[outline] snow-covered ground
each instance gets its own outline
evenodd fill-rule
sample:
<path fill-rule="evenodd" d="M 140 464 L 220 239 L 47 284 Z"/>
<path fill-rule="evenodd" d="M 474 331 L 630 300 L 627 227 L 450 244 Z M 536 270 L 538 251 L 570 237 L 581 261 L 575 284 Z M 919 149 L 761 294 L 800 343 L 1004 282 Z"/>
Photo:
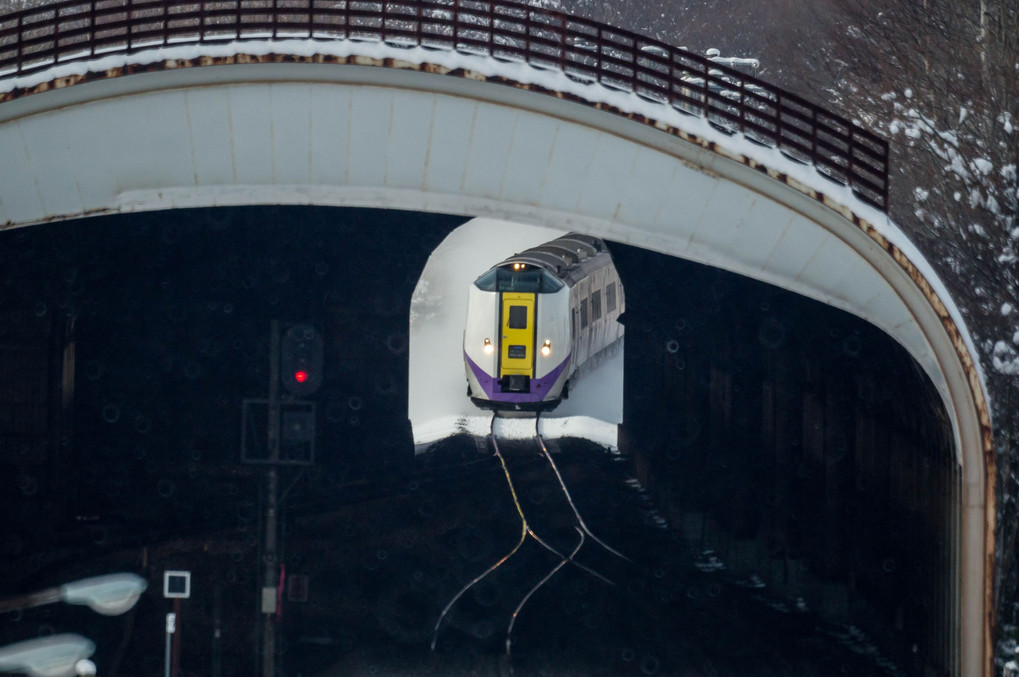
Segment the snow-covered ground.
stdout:
<path fill-rule="evenodd" d="M 462 345 L 468 288 L 478 276 L 503 259 L 515 253 L 563 235 L 564 231 L 477 217 L 451 233 L 430 256 L 413 294 L 410 311 L 409 378 L 409 414 L 415 443 L 419 449 L 430 443 L 458 433 L 467 433 L 480 436 L 488 435 L 492 414 L 475 406 L 467 396 Z M 574 378 L 569 398 L 552 412 L 541 416 L 541 432 L 548 437 L 581 437 L 612 448 L 617 445 L 617 425 L 622 422 L 623 402 L 623 351 L 620 345 Z M 529 417 L 501 423 L 500 436 L 526 438 L 534 435 L 533 419 Z"/>

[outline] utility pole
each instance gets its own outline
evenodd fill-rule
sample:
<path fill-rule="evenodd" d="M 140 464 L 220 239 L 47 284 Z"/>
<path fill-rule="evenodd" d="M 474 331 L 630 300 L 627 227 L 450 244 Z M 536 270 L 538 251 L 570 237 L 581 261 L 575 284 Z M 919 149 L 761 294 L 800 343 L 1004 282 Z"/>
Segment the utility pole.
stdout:
<path fill-rule="evenodd" d="M 269 399 L 244 399 L 241 445 L 241 462 L 246 463 L 260 463 L 265 465 L 265 504 L 259 610 L 262 615 L 262 677 L 276 677 L 276 634 L 278 630 L 278 593 L 280 582 L 279 551 L 279 465 L 311 465 L 314 461 L 316 418 L 315 403 L 294 398 L 313 395 L 323 382 L 323 336 L 310 324 L 293 324 L 282 337 L 279 323 L 276 319 L 271 322 L 269 348 Z M 264 420 L 256 414 L 264 406 L 267 415 Z M 264 433 L 267 439 L 264 451 L 259 441 Z M 266 421 L 265 432 L 258 429 L 260 420 Z"/>
<path fill-rule="evenodd" d="M 267 451 L 270 455 L 266 475 L 266 492 L 264 566 L 261 606 L 264 621 L 263 628 L 263 677 L 275 677 L 275 621 L 278 583 L 276 558 L 278 529 L 277 523 L 278 470 L 280 433 L 279 366 L 280 340 L 278 320 L 272 320 L 270 334 L 270 353 Z"/>

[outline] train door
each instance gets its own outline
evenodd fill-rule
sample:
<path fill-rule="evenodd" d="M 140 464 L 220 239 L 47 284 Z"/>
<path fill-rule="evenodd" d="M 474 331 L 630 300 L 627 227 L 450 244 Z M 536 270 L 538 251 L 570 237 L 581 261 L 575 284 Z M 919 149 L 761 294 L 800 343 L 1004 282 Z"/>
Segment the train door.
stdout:
<path fill-rule="evenodd" d="M 527 389 L 530 380 L 534 375 L 535 293 L 517 293 L 503 292 L 501 306 L 500 376 L 513 385 L 513 390 Z"/>

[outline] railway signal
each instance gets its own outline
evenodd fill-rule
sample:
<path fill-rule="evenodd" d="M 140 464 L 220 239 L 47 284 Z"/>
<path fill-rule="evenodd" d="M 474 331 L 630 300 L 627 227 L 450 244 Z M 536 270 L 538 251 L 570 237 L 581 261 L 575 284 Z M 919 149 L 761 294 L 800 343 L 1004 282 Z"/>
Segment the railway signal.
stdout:
<path fill-rule="evenodd" d="M 281 367 L 280 376 L 283 387 L 291 394 L 298 397 L 306 397 L 315 393 L 323 382 L 323 340 L 321 334 L 312 326 L 305 324 L 297 324 L 290 327 L 283 337 L 281 351 Z"/>

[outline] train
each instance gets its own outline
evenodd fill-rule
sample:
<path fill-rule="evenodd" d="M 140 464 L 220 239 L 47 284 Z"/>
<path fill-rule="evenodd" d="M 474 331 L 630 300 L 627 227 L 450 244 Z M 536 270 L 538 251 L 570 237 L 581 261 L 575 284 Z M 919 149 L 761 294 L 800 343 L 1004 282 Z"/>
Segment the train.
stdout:
<path fill-rule="evenodd" d="M 601 239 L 578 233 L 570 233 L 507 258 L 478 277 L 469 288 L 463 347 L 468 396 L 480 408 L 502 410 L 552 410 L 569 394 L 570 381 L 582 366 L 622 339 L 625 331 L 620 319 L 625 311 L 624 289 L 608 248 Z"/>

